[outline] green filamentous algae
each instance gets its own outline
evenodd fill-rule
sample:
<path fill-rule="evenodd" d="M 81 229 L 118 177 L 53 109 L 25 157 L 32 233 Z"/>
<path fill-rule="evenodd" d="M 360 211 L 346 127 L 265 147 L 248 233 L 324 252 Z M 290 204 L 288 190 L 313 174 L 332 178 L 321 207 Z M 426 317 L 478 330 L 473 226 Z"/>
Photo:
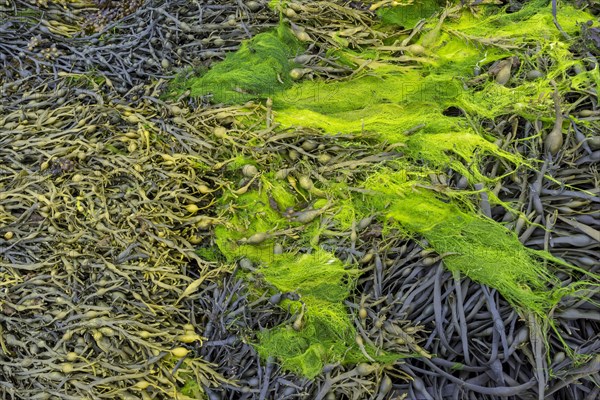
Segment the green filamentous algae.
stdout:
<path fill-rule="evenodd" d="M 337 182 L 320 182 L 320 189 L 327 198 L 320 205 L 330 202 L 334 220 L 342 230 L 350 228 L 355 221 L 375 215 L 380 216 L 385 231 L 402 230 L 406 236 L 424 240 L 443 257 L 445 267 L 498 290 L 522 315 L 530 315 L 551 325 L 547 314 L 563 296 L 573 294 L 585 286 L 598 285 L 598 275 L 587 274 L 594 282 L 576 282 L 564 288 L 550 270 L 549 265 L 571 272 L 574 268 L 544 252 L 526 249 L 512 232 L 478 212 L 478 193 L 434 187 L 428 177 L 447 168 L 462 174 L 470 184 L 481 183 L 492 204 L 502 206 L 519 215 L 519 211 L 500 201 L 490 189 L 503 177 L 520 169 L 531 169 L 538 163 L 501 148 L 481 129 L 481 121 L 509 114 L 529 119 L 541 114 L 543 122 L 552 124 L 552 101 L 549 94 L 550 82 L 577 64 L 553 21 L 550 7 L 543 1 L 531 1 L 518 12 L 474 15 L 468 8 L 452 7 L 428 19 L 424 33 L 414 39 L 424 51 L 401 57 L 386 51 L 336 49 L 338 56 L 361 71 L 350 79 L 327 82 L 318 80 L 306 81 L 293 86 L 288 73 L 294 66 L 289 60 L 303 49 L 284 22 L 275 31 L 260 34 L 201 77 L 177 83 L 179 88 L 190 88 L 194 95 L 211 95 L 214 102 L 225 102 L 272 98 L 275 121 L 283 127 L 300 126 L 326 134 L 351 133 L 371 138 L 401 150 L 404 157 L 372 171 L 355 185 L 363 191 L 349 191 Z M 270 171 L 261 176 L 263 192 L 242 194 L 235 200 L 239 208 L 228 224 L 217 228 L 217 245 L 231 261 L 243 254 L 259 264 L 263 280 L 279 291 L 297 292 L 301 299 L 283 304 L 301 318 L 302 330 L 283 325 L 259 333 L 256 347 L 263 357 L 276 356 L 287 369 L 313 378 L 327 362 L 358 362 L 367 360 L 354 343 L 355 330 L 343 303 L 361 272 L 319 249 L 317 238 L 322 231 L 319 220 L 309 222 L 297 239 L 297 243 L 314 248 L 310 254 L 287 253 L 273 257 L 273 240 L 250 246 L 239 241 L 257 232 L 276 232 L 291 223 L 269 207 L 268 191 L 281 207 L 291 207 L 304 200 Z M 474 69 L 512 56 L 520 47 L 536 43 L 541 56 L 553 61 L 544 76 L 529 81 L 516 66 L 508 77 L 519 83 L 507 84 L 499 79 L 483 79 L 472 85 Z M 577 34 L 580 24 L 593 16 L 564 4 L 559 15 L 560 26 L 569 34 Z M 381 30 L 416 23 L 399 7 L 379 10 Z M 479 167 L 484 159 L 494 157 L 503 167 L 506 175 L 489 177 Z M 597 69 L 574 78 L 574 84 L 600 80 Z M 392 360 L 399 355 L 380 354 L 380 359 Z M 520 65 L 532 62 L 521 55 Z M 449 110 L 460 110 L 462 115 L 454 116 Z M 438 4 L 430 2 L 432 13 Z"/>

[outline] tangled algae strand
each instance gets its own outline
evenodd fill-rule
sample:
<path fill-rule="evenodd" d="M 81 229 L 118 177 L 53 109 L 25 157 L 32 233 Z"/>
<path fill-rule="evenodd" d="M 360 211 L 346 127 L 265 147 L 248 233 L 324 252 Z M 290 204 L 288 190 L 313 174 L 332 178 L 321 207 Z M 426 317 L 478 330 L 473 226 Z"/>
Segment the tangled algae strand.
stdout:
<path fill-rule="evenodd" d="M 302 309 L 304 322 L 298 329 L 285 325 L 276 327 L 259 333 L 257 347 L 259 353 L 265 356 L 272 355 L 277 357 L 285 368 L 313 379 L 319 374 L 325 364 L 339 362 L 350 363 L 366 359 L 374 361 L 365 349 L 364 344 L 356 345 L 357 334 L 343 302 L 349 295 L 352 283 L 358 274 L 357 270 L 348 268 L 331 254 L 323 251 L 316 252 L 299 256 L 287 253 L 276 258 L 273 263 L 260 269 L 266 281 L 282 292 L 295 292 L 299 297 L 300 305 L 284 301 L 294 309 Z M 392 354 L 386 354 L 378 359 L 391 361 L 398 357 Z"/>

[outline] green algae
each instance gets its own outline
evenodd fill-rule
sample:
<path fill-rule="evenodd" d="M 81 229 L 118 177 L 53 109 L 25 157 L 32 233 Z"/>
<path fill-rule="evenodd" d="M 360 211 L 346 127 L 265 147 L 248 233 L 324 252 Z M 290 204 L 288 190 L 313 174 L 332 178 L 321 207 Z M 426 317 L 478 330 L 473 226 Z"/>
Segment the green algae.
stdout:
<path fill-rule="evenodd" d="M 203 390 L 197 382 L 193 379 L 187 379 L 185 382 L 184 386 L 180 389 L 182 395 L 188 396 L 192 398 L 203 398 L 201 397 L 204 392 Z"/>
<path fill-rule="evenodd" d="M 395 7 L 386 7 L 378 9 L 377 12 L 383 26 L 388 26 L 400 28 L 412 28 L 419 20 L 429 18 L 437 12 L 445 5 L 445 1 L 439 0 L 429 0 L 423 1 L 407 0 Z"/>
<path fill-rule="evenodd" d="M 312 378 L 320 373 L 325 363 L 356 361 L 365 359 L 354 345 L 355 329 L 343 302 L 349 295 L 359 271 L 345 267 L 342 262 L 329 253 L 322 251 L 316 251 L 312 254 L 298 255 L 288 253 L 275 258 L 269 265 L 264 265 L 260 270 L 265 280 L 282 292 L 291 292 L 299 295 L 300 300 L 291 305 L 292 312 L 303 312 L 302 327 L 298 332 L 288 325 L 282 326 L 260 332 L 257 348 L 262 356 L 276 356 L 285 368 Z"/>
<path fill-rule="evenodd" d="M 424 238 L 435 251 L 443 255 L 445 267 L 496 289 L 523 315 L 533 314 L 547 326 L 549 312 L 561 298 L 593 283 L 580 281 L 563 288 L 549 267 L 560 267 L 572 273 L 572 267 L 546 253 L 525 248 L 514 234 L 499 224 L 478 213 L 476 192 L 439 190 L 428 184 L 428 175 L 449 168 L 465 176 L 471 183 L 482 182 L 489 186 L 502 177 L 489 178 L 479 168 L 485 157 L 496 157 L 509 167 L 507 175 L 519 168 L 531 168 L 535 162 L 500 149 L 491 137 L 484 136 L 477 127 L 480 121 L 511 114 L 552 123 L 553 114 L 549 81 L 566 75 L 576 62 L 553 23 L 550 8 L 545 1 L 532 1 L 515 13 L 492 13 L 486 10 L 475 16 L 465 9 L 446 21 L 437 36 L 428 35 L 429 49 L 423 57 L 398 60 L 391 54 L 370 51 L 366 54 L 337 51 L 356 66 L 365 64 L 364 72 L 349 80 L 333 82 L 305 81 L 286 90 L 272 91 L 272 87 L 283 89 L 291 86 L 286 73 L 292 67 L 287 60 L 299 49 L 281 25 L 276 34 L 255 37 L 254 46 L 262 40 L 279 49 L 274 54 L 274 63 L 244 77 L 249 82 L 239 86 L 238 72 L 256 60 L 245 46 L 190 85 L 197 96 L 212 92 L 214 102 L 241 101 L 272 96 L 276 122 L 285 127 L 298 126 L 316 129 L 327 135 L 343 132 L 377 137 L 381 142 L 401 145 L 406 158 L 369 175 L 360 186 L 371 195 L 352 196 L 333 183 L 323 189 L 334 200 L 333 217 L 342 229 L 350 229 L 353 221 L 375 214 L 385 215 L 384 235 L 399 228 L 407 237 Z M 284 302 L 295 313 L 305 312 L 303 329 L 297 331 L 288 325 L 259 332 L 256 346 L 263 357 L 276 356 L 286 369 L 312 377 L 316 376 L 324 363 L 365 361 L 352 342 L 356 333 L 342 301 L 350 295 L 358 272 L 318 249 L 319 221 L 313 222 L 294 238 L 296 247 L 307 246 L 315 251 L 308 256 L 290 252 L 280 255 L 273 255 L 274 244 L 280 237 L 276 233 L 294 226 L 267 206 L 271 195 L 283 208 L 297 205 L 297 196 L 269 172 L 261 177 L 263 191 L 248 193 L 235 199 L 236 211 L 225 225 L 216 228 L 216 243 L 229 261 L 244 256 L 258 263 L 264 280 L 277 290 L 299 293 L 302 302 Z M 533 44 L 539 48 L 535 57 L 522 57 L 507 86 L 500 85 L 490 78 L 471 84 L 475 66 L 485 66 L 514 54 L 514 50 Z M 578 32 L 578 23 L 592 19 L 588 14 L 565 4 L 558 18 L 564 30 L 571 34 Z M 414 23 L 400 8 L 387 8 L 378 12 L 385 27 Z M 572 80 L 575 89 L 585 87 L 587 81 L 599 79 L 596 70 L 581 74 Z M 257 245 L 245 245 L 242 240 L 258 232 L 270 232 L 269 239 Z M 524 80 L 526 69 L 545 69 L 545 76 L 535 81 Z M 224 96 L 216 95 L 215 87 L 230 81 L 235 82 Z M 449 116 L 445 111 L 452 107 L 465 113 L 460 117 Z M 499 200 L 486 188 L 492 202 L 511 208 Z M 434 28 L 438 17 L 430 19 L 427 29 Z M 246 93 L 239 98 L 239 87 Z M 427 33 L 418 40 L 422 44 Z"/>
<path fill-rule="evenodd" d="M 289 92 L 282 93 L 274 99 L 279 121 L 284 124 L 310 126 L 332 131 L 358 132 L 364 124 L 364 129 L 376 131 L 387 139 L 397 139 L 402 130 L 412 122 L 425 120 L 432 124 L 431 130 L 438 131 L 456 124 L 453 118 L 441 116 L 441 111 L 452 105 L 459 106 L 472 114 L 487 118 L 492 118 L 512 111 L 525 112 L 529 106 L 531 113 L 547 106 L 547 102 L 539 104 L 537 98 L 543 90 L 548 90 L 550 80 L 565 72 L 576 63 L 570 56 L 567 44 L 560 41 L 560 37 L 553 24 L 549 7 L 538 8 L 532 3 L 516 13 L 485 18 L 475 17 L 467 11 L 462 11 L 458 20 L 448 19 L 434 52 L 427 54 L 426 58 L 430 63 L 422 67 L 416 63 L 390 64 L 382 54 L 380 63 L 370 63 L 368 74 L 348 82 L 341 82 L 325 85 L 319 82 L 304 82 Z M 537 58 L 548 58 L 556 61 L 546 78 L 534 83 L 521 82 L 506 88 L 490 80 L 476 90 L 466 90 L 463 85 L 477 63 L 485 64 L 511 55 L 510 49 L 522 46 L 526 37 L 528 42 L 545 43 Z M 573 34 L 579 30 L 577 23 L 590 19 L 590 14 L 567 6 L 560 10 L 564 30 Z M 477 42 L 476 38 L 490 38 L 494 41 Z M 523 109 L 514 110 L 514 103 L 521 103 Z M 378 110 L 381 104 L 391 109 Z M 507 49 L 493 45 L 501 42 Z M 489 28 L 490 21 L 494 22 L 496 28 Z M 470 36 L 465 37 L 448 32 L 455 32 Z M 381 114 L 388 123 L 381 121 Z M 306 116 L 299 110 L 307 110 Z"/>
<path fill-rule="evenodd" d="M 373 210 L 385 210 L 384 232 L 400 229 L 408 237 L 426 240 L 427 245 L 443 257 L 445 267 L 452 271 L 461 273 L 475 281 L 497 289 L 509 303 L 523 315 L 533 314 L 542 321 L 548 322 L 548 314 L 564 296 L 572 295 L 580 290 L 597 286 L 600 276 L 580 269 L 565 262 L 544 251 L 533 250 L 523 246 L 515 234 L 496 222 L 477 213 L 472 198 L 478 192 L 464 191 L 453 191 L 437 192 L 427 185 L 423 171 L 400 164 L 393 168 L 386 167 L 370 175 L 362 186 L 369 195 L 354 198 L 353 210 L 360 216 L 366 216 Z M 564 287 L 551 270 L 551 265 L 554 270 L 559 269 L 568 274 L 580 273 L 588 276 L 590 281 L 576 281 Z"/>
<path fill-rule="evenodd" d="M 289 75 L 290 70 L 295 66 L 291 59 L 302 51 L 302 46 L 289 29 L 281 24 L 275 31 L 262 33 L 243 43 L 238 51 L 228 54 L 226 58 L 199 77 L 187 79 L 180 78 L 175 80 L 172 85 L 172 94 L 177 94 L 189 89 L 192 96 L 210 96 L 211 101 L 215 103 L 235 104 L 258 98 L 263 99 L 271 96 L 276 92 L 291 87 L 292 81 Z"/>
<path fill-rule="evenodd" d="M 268 196 L 272 196 L 280 206 L 287 205 L 292 206 L 298 201 L 270 172 L 261 178 L 266 189 L 261 192 L 251 192 L 238 197 L 236 204 L 237 210 L 228 223 L 235 228 L 219 225 L 215 231 L 217 245 L 224 256 L 231 261 L 243 256 L 261 265 L 257 272 L 263 281 L 273 287 L 273 293 L 293 293 L 299 296 L 299 301 L 284 300 L 280 306 L 297 314 L 302 313 L 302 329 L 296 330 L 287 324 L 258 332 L 255 345 L 258 351 L 265 359 L 271 356 L 276 357 L 286 369 L 311 378 L 318 375 L 325 363 L 354 363 L 368 361 L 354 342 L 357 333 L 350 315 L 343 302 L 349 295 L 360 272 L 355 268 L 347 266 L 330 253 L 317 249 L 310 254 L 301 255 L 290 252 L 278 255 L 273 252 L 274 243 L 283 239 L 277 235 L 257 245 L 245 245 L 242 240 L 256 233 L 269 231 L 276 233 L 276 228 L 287 225 L 285 219 L 268 205 Z M 382 362 L 393 362 L 404 355 L 379 352 L 367 347 L 373 359 Z M 309 240 L 319 229 L 319 223 L 315 222 L 305 228 L 304 240 Z M 301 238 L 293 243 L 297 246 L 303 244 Z M 319 209 L 319 204 L 315 202 L 314 207 Z M 228 202 L 225 197 L 223 204 Z"/>
<path fill-rule="evenodd" d="M 536 313 L 539 316 L 543 316 L 560 300 L 549 288 L 553 286 L 559 286 L 560 282 L 549 271 L 532 252 L 522 245 L 515 234 L 492 220 L 463 210 L 455 204 L 431 191 L 413 187 L 399 196 L 397 190 L 394 195 L 400 198 L 392 203 L 386 216 L 397 222 L 408 232 L 422 236 L 436 252 L 444 256 L 444 264 L 449 270 L 459 272 L 480 283 L 496 288 L 513 306 Z M 372 180 L 369 187 L 379 187 Z M 392 188 L 388 186 L 386 192 Z"/>

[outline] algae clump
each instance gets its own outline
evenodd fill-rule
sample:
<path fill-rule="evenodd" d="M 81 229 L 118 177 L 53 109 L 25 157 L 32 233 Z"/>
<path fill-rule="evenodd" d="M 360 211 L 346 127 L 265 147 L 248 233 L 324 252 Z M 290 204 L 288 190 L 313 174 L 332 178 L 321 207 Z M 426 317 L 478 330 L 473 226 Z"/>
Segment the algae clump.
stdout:
<path fill-rule="evenodd" d="M 445 203 L 431 192 L 422 189 L 414 191 L 392 205 L 387 215 L 397 221 L 407 230 L 422 235 L 437 252 L 444 256 L 444 266 L 454 272 L 460 272 L 475 281 L 495 288 L 514 306 L 522 310 L 531 310 L 541 317 L 558 301 L 548 287 L 549 282 L 556 286 L 560 283 L 527 248 L 522 245 L 515 234 L 492 220 L 465 212 L 452 203 Z"/>
<path fill-rule="evenodd" d="M 293 253 L 273 254 L 273 248 L 281 230 L 287 233 L 291 229 L 284 226 L 291 224 L 268 205 L 270 195 L 281 206 L 293 206 L 298 200 L 281 182 L 274 179 L 272 173 L 267 173 L 260 178 L 265 189 L 259 192 L 250 192 L 236 198 L 236 212 L 231 217 L 227 226 L 218 226 L 215 231 L 217 245 L 228 260 L 246 257 L 259 265 L 256 272 L 262 281 L 272 287 L 274 292 L 291 294 L 299 300 L 285 300 L 279 305 L 295 314 L 295 324 L 286 324 L 258 332 L 255 347 L 265 359 L 271 356 L 276 357 L 285 369 L 313 378 L 320 373 L 324 364 L 333 362 L 352 363 L 367 361 L 354 342 L 357 333 L 349 313 L 343 302 L 349 297 L 359 273 L 357 269 L 349 267 L 331 253 L 318 249 L 308 254 L 297 254 Z M 382 362 L 393 362 L 404 355 L 381 352 L 377 353 L 366 345 L 366 351 L 376 360 Z M 304 234 L 294 244 L 308 243 L 318 229 L 320 222 L 316 221 L 304 226 Z M 268 238 L 260 243 L 249 245 L 244 243 L 244 239 L 260 232 L 269 232 Z M 226 205 L 228 201 L 227 194 L 222 201 Z M 312 207 L 319 208 L 317 202 Z"/>
<path fill-rule="evenodd" d="M 291 292 L 299 295 L 299 301 L 290 302 L 291 309 L 297 313 L 299 330 L 287 324 L 258 333 L 259 342 L 256 348 L 263 357 L 275 356 L 281 361 L 284 368 L 311 378 L 317 376 L 325 363 L 346 361 L 347 350 L 351 348 L 356 334 L 353 324 L 343 302 L 349 296 L 352 284 L 358 274 L 358 270 L 345 268 L 342 262 L 323 250 L 303 255 L 285 254 L 277 258 L 271 263 L 260 268 L 265 280 L 282 292 Z"/>
<path fill-rule="evenodd" d="M 182 92 L 189 89 L 192 96 L 208 96 L 213 103 L 235 104 L 240 103 L 253 99 L 261 99 L 272 97 L 275 93 L 290 87 L 292 82 L 289 72 L 296 65 L 290 60 L 302 50 L 302 46 L 292 33 L 290 29 L 281 24 L 276 30 L 262 33 L 243 43 L 238 51 L 228 54 L 222 62 L 216 64 L 201 76 L 188 79 L 176 79 L 171 86 L 175 92 Z"/>

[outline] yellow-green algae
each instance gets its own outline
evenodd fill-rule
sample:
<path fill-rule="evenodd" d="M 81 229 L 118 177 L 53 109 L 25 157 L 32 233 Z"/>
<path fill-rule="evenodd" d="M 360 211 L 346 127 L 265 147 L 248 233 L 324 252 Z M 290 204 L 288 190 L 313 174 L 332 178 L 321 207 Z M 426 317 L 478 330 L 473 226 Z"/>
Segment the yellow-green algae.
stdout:
<path fill-rule="evenodd" d="M 179 78 L 174 80 L 172 87 L 174 91 L 180 92 L 189 88 L 191 96 L 199 96 L 210 95 L 213 102 L 230 104 L 241 103 L 251 99 L 264 98 L 291 86 L 292 82 L 288 72 L 296 65 L 290 60 L 302 50 L 302 46 L 289 29 L 281 24 L 275 31 L 262 33 L 243 43 L 238 51 L 228 54 L 224 61 L 214 66 L 197 79 L 187 80 Z"/>
<path fill-rule="evenodd" d="M 519 12 L 508 14 L 499 13 L 488 17 L 476 17 L 467 10 L 462 10 L 459 19 L 447 18 L 437 43 L 424 57 L 431 62 L 421 67 L 415 63 L 396 63 L 392 57 L 381 55 L 381 61 L 369 63 L 370 73 L 349 82 L 341 82 L 325 85 L 321 82 L 304 82 L 293 89 L 279 94 L 274 101 L 278 121 L 285 125 L 299 125 L 320 128 L 328 132 L 357 132 L 363 129 L 376 132 L 386 141 L 403 141 L 403 132 L 421 123 L 425 123 L 424 133 L 452 132 L 465 122 L 443 116 L 443 111 L 450 106 L 460 107 L 476 118 L 492 118 L 511 112 L 524 117 L 538 115 L 540 111 L 552 117 L 551 98 L 539 96 L 550 91 L 549 81 L 564 74 L 576 63 L 552 21 L 551 8 L 537 1 L 527 5 Z M 466 91 L 463 83 L 471 77 L 473 69 L 477 63 L 485 64 L 513 54 L 512 48 L 504 49 L 497 46 L 485 46 L 475 38 L 491 38 L 496 42 L 514 47 L 530 44 L 541 46 L 538 58 L 544 57 L 554 61 L 546 77 L 532 82 L 524 82 L 506 87 L 496 84 L 492 78 L 476 89 Z M 577 24 L 593 19 L 591 15 L 564 4 L 559 15 L 559 21 L 566 32 L 574 34 L 579 30 Z M 598 69 L 581 74 L 576 80 L 598 79 Z M 455 32 L 470 35 L 465 37 L 448 32 Z"/>
<path fill-rule="evenodd" d="M 289 222 L 269 206 L 269 195 L 282 209 L 296 205 L 301 197 L 290 192 L 282 182 L 275 179 L 272 172 L 261 176 L 262 190 L 247 193 L 236 198 L 236 213 L 231 216 L 229 227 L 224 225 L 216 227 L 215 233 L 217 246 L 230 261 L 245 257 L 261 265 L 257 273 L 278 292 L 299 295 L 298 301 L 284 300 L 281 306 L 297 314 L 303 312 L 302 329 L 296 331 L 288 324 L 259 332 L 256 348 L 263 357 L 275 356 L 285 369 L 313 378 L 319 374 L 324 364 L 337 362 L 350 363 L 367 361 L 355 343 L 356 332 L 350 316 L 343 302 L 349 295 L 359 274 L 357 269 L 344 264 L 332 254 L 318 249 L 314 253 L 301 255 L 291 251 L 277 256 L 273 251 L 274 242 L 282 242 L 281 231 L 301 225 Z M 304 228 L 304 235 L 293 242 L 295 246 L 310 245 L 311 239 L 318 234 L 320 223 L 316 221 Z M 366 346 L 373 359 L 382 362 L 392 362 L 404 355 L 379 352 Z M 242 240 L 259 232 L 271 232 L 273 237 L 257 245 L 245 245 Z M 224 206 L 232 200 L 226 195 L 221 201 Z M 313 207 L 318 208 L 323 202 L 316 201 Z"/>
<path fill-rule="evenodd" d="M 547 253 L 529 249 L 521 244 L 516 235 L 491 219 L 473 213 L 467 198 L 464 194 L 455 195 L 453 203 L 448 201 L 448 197 L 419 186 L 419 182 L 410 180 L 406 174 L 385 168 L 369 177 L 363 187 L 378 194 L 358 201 L 355 208 L 386 208 L 387 223 L 395 227 L 397 223 L 408 235 L 418 235 L 426 239 L 431 247 L 444 257 L 444 265 L 452 271 L 460 272 L 477 282 L 496 288 L 511 304 L 523 312 L 530 311 L 542 318 L 566 294 L 579 288 L 581 284 L 574 284 L 568 289 L 562 288 L 559 281 L 549 270 L 542 260 L 550 260 L 564 264 Z"/>
<path fill-rule="evenodd" d="M 412 60 L 399 60 L 389 54 L 363 54 L 340 49 L 356 66 L 365 63 L 364 73 L 350 80 L 328 83 L 308 81 L 278 93 L 265 86 L 290 68 L 289 59 L 298 44 L 278 42 L 272 38 L 291 38 L 282 25 L 273 36 L 266 36 L 265 56 L 269 56 L 268 45 L 274 51 L 273 64 L 248 79 L 262 82 L 240 99 L 273 97 L 276 121 L 284 126 L 300 126 L 314 128 L 328 134 L 353 132 L 374 135 L 382 142 L 402 145 L 406 159 L 373 173 L 361 185 L 369 193 L 351 196 L 335 186 L 321 188 L 334 200 L 333 216 L 344 229 L 352 220 L 377 213 L 385 215 L 386 227 L 401 228 L 408 237 L 424 237 L 431 247 L 445 256 L 445 265 L 497 290 L 522 314 L 533 314 L 547 326 L 549 312 L 562 297 L 590 284 L 597 285 L 598 276 L 587 274 L 595 282 L 580 282 L 561 288 L 549 265 L 568 269 L 572 267 L 546 253 L 525 248 L 509 230 L 478 213 L 474 193 L 432 189 L 427 178 L 429 173 L 450 168 L 466 176 L 471 183 L 482 182 L 488 187 L 498 179 L 485 176 L 479 168 L 484 157 L 495 157 L 503 160 L 509 174 L 519 167 L 529 168 L 536 162 L 502 150 L 478 128 L 480 121 L 513 114 L 527 118 L 539 117 L 550 126 L 553 120 L 550 80 L 564 77 L 577 62 L 570 57 L 569 47 L 553 24 L 550 5 L 540 0 L 527 3 L 520 11 L 508 14 L 482 10 L 478 16 L 465 9 L 446 21 L 438 36 L 427 35 L 427 53 Z M 228 224 L 216 228 L 217 245 L 230 260 L 243 255 L 261 264 L 260 271 L 266 281 L 281 291 L 296 291 L 302 296 L 306 309 L 305 326 L 299 332 L 286 325 L 259 333 L 258 349 L 263 356 L 276 355 L 287 369 L 314 377 L 326 361 L 350 362 L 362 360 L 352 343 L 353 327 L 341 302 L 348 294 L 357 271 L 316 248 L 311 256 L 292 253 L 273 256 L 273 238 L 257 246 L 243 245 L 243 239 L 257 232 L 276 232 L 294 227 L 268 206 L 267 191 L 283 205 L 292 206 L 298 202 L 297 196 L 268 173 L 262 176 L 264 191 L 239 196 Z M 513 55 L 515 48 L 533 44 L 540 49 L 536 59 L 521 58 L 520 68 L 513 71 L 511 82 L 506 86 L 499 85 L 491 78 L 472 85 L 473 68 Z M 594 19 L 590 15 L 569 5 L 560 5 L 559 22 L 568 34 L 576 34 L 579 23 Z M 241 68 L 254 58 L 246 45 L 239 52 L 228 57 L 218 70 L 222 80 L 241 76 L 231 59 L 240 61 Z M 298 246 L 318 247 L 315 238 L 320 228 L 317 220 L 296 239 Z M 197 94 L 216 93 L 208 74 L 188 84 Z M 525 81 L 523 71 L 537 67 L 542 60 L 550 60 L 545 76 L 532 82 Z M 583 87 L 588 80 L 599 81 L 597 67 L 570 80 L 577 87 Z M 391 8 L 380 12 L 385 24 L 403 24 L 394 14 L 403 10 Z M 465 117 L 449 117 L 444 113 L 451 106 L 466 112 Z M 290 309 L 300 313 L 300 303 L 294 302 Z M 435 26 L 438 18 L 430 18 L 427 28 Z M 258 35 L 251 43 L 255 46 L 262 41 Z M 214 101 L 230 101 L 215 95 Z"/>
<path fill-rule="evenodd" d="M 424 18 L 428 18 L 435 14 L 440 8 L 444 6 L 446 2 L 443 0 L 430 0 L 426 1 L 412 0 L 405 0 L 398 2 L 401 5 L 397 7 L 383 7 L 378 9 L 377 13 L 380 18 L 383 25 L 388 26 L 392 26 L 398 28 L 412 28 L 420 20 Z"/>
<path fill-rule="evenodd" d="M 290 253 L 276 257 L 272 262 L 263 266 L 260 271 L 266 281 L 273 285 L 281 292 L 292 292 L 298 294 L 303 306 L 294 301 L 291 310 L 297 313 L 304 311 L 301 330 L 296 331 L 292 326 L 284 325 L 259 333 L 258 352 L 264 356 L 276 356 L 282 363 L 283 367 L 311 378 L 317 376 L 321 371 L 324 363 L 364 361 L 364 357 L 354 345 L 354 339 L 357 333 L 343 302 L 349 295 L 355 279 L 359 273 L 358 269 L 349 269 L 333 255 L 323 251 L 316 251 L 311 254 L 298 255 Z M 398 357 L 379 357 L 372 351 L 374 358 L 393 360 Z"/>

